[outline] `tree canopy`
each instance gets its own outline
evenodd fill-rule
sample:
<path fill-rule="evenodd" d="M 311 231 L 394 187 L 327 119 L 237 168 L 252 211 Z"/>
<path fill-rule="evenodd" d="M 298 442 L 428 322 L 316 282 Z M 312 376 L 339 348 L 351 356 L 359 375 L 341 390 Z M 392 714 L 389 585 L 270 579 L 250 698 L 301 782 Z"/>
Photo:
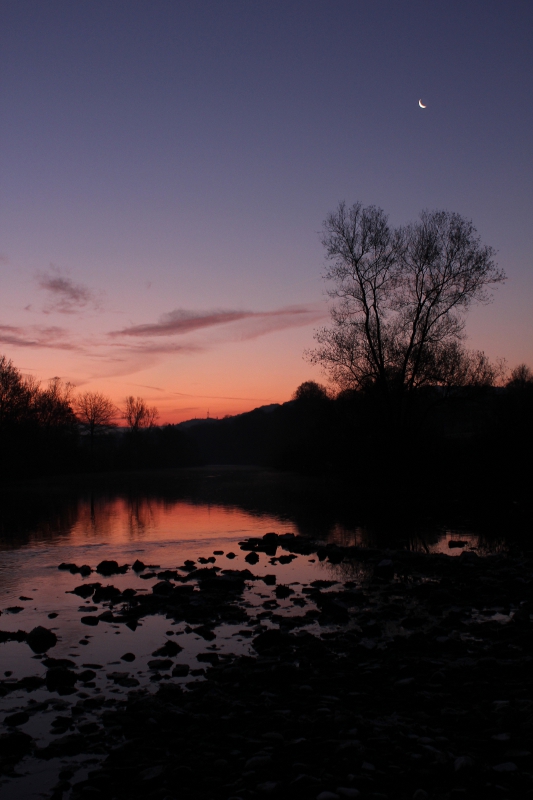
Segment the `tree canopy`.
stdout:
<path fill-rule="evenodd" d="M 120 413 L 111 400 L 101 393 L 97 392 L 85 392 L 75 397 L 74 406 L 77 416 L 80 421 L 87 429 L 92 440 L 97 430 L 105 430 L 116 425 L 115 419 Z"/>
<path fill-rule="evenodd" d="M 386 394 L 409 391 L 425 385 L 448 385 L 467 381 L 474 374 L 491 381 L 491 367 L 483 353 L 470 353 L 463 346 L 466 313 L 473 304 L 490 302 L 490 290 L 506 278 L 494 261 L 495 251 L 481 242 L 472 223 L 458 214 L 445 211 L 423 211 L 418 221 L 399 228 L 392 228 L 383 210 L 373 206 L 365 207 L 359 202 L 349 208 L 343 203 L 325 220 L 322 241 L 326 249 L 328 264 L 325 275 L 331 300 L 331 325 L 316 331 L 317 348 L 307 353 L 309 360 L 322 366 L 332 382 L 340 389 L 376 387 Z"/>
<path fill-rule="evenodd" d="M 154 407 L 149 407 L 143 399 L 139 397 L 127 396 L 125 408 L 122 416 L 128 426 L 132 432 L 136 432 L 144 428 L 153 428 L 159 416 L 158 408 Z"/>

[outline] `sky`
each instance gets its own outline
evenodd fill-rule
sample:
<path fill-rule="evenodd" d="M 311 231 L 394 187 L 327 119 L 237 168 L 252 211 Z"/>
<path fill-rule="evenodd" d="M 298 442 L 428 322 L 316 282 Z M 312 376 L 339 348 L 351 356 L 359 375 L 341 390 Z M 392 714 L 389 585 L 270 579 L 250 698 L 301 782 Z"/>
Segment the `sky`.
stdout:
<path fill-rule="evenodd" d="M 326 378 L 302 356 L 314 344 L 313 331 L 329 322 L 320 231 L 325 217 L 343 201 L 382 207 L 395 227 L 415 220 L 423 209 L 454 211 L 472 220 L 483 243 L 496 248 L 498 264 L 508 275 L 489 306 L 478 306 L 469 315 L 467 345 L 514 366 L 524 361 L 533 367 L 533 149 L 530 142 L 533 129 L 533 6 L 529 0 L 404 0 L 112 0 L 0 0 L 0 349 L 24 374 L 45 381 L 57 375 L 80 391 L 102 391 L 120 407 L 129 394 L 158 407 L 161 422 L 230 414 L 289 399 L 301 382 Z"/>

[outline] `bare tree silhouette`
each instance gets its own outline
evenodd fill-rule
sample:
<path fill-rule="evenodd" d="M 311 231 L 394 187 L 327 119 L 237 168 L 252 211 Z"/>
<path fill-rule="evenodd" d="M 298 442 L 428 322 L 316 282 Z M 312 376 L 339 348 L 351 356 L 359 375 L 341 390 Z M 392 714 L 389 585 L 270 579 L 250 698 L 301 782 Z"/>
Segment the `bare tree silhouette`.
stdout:
<path fill-rule="evenodd" d="M 143 399 L 139 397 L 135 398 L 132 396 L 126 397 L 126 406 L 122 416 L 128 426 L 132 432 L 136 432 L 144 428 L 150 428 L 154 427 L 159 416 L 158 408 L 154 407 L 148 407 Z"/>
<path fill-rule="evenodd" d="M 331 309 L 332 325 L 316 332 L 317 348 L 306 353 L 309 360 L 322 366 L 333 383 L 342 389 L 374 386 L 385 396 L 404 394 L 424 385 L 447 384 L 488 366 L 482 355 L 469 353 L 460 345 L 464 338 L 465 314 L 474 302 L 487 303 L 490 299 L 489 288 L 504 281 L 506 275 L 495 266 L 493 249 L 482 244 L 471 222 L 457 214 L 443 211 L 423 211 L 418 222 L 396 229 L 391 227 L 382 209 L 357 203 L 350 208 L 341 202 L 336 212 L 326 219 L 322 240 L 330 263 L 324 275 L 331 287 L 327 293 L 334 302 Z"/>
<path fill-rule="evenodd" d="M 116 425 L 115 419 L 120 415 L 119 409 L 113 404 L 111 400 L 104 395 L 98 392 L 84 392 L 76 397 L 74 401 L 74 407 L 78 420 L 88 429 L 90 440 L 92 445 L 95 434 L 99 431 L 108 429 Z"/>

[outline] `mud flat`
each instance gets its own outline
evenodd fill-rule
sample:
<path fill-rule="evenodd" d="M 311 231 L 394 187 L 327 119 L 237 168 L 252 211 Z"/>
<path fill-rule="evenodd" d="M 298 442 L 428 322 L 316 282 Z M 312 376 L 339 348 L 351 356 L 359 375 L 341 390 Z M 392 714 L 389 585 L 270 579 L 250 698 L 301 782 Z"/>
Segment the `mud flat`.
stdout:
<path fill-rule="evenodd" d="M 149 685 L 143 685 L 131 669 L 136 654 L 125 652 L 120 667 L 106 671 L 108 687 L 123 687 L 120 697 L 99 689 L 94 682 L 104 666 L 52 658 L 54 642 L 41 631 L 0 632 L 0 638 L 32 647 L 45 674 L 0 682 L 0 695 L 22 690 L 29 692 L 27 705 L 5 718 L 0 741 L 1 772 L 15 784 L 26 763 L 58 762 L 58 777 L 48 797 L 69 800 L 88 798 L 229 798 L 282 797 L 333 800 L 346 797 L 393 798 L 533 797 L 532 611 L 533 561 L 530 553 L 480 557 L 455 541 L 460 557 L 323 545 L 303 537 L 271 534 L 240 543 L 248 566 L 244 569 L 220 568 L 205 558 L 163 571 L 141 564 L 59 565 L 73 575 L 72 591 L 88 602 L 79 629 L 109 624 L 133 628 L 156 615 L 184 628 L 182 638 L 169 633 L 149 661 Z M 266 555 L 276 567 L 300 559 L 317 559 L 335 567 L 334 579 L 291 585 L 268 573 L 256 576 L 254 568 Z M 64 703 L 52 723 L 54 735 L 44 747 L 22 729 L 28 720 Z M 249 648 L 247 655 L 232 654 L 218 644 L 220 629 L 232 625 Z M 143 577 L 149 592 L 118 588 L 108 581 L 129 571 Z M 254 606 L 244 600 L 246 587 L 259 585 L 265 589 L 264 602 Z M 193 663 L 185 657 L 187 632 L 204 644 Z M 80 780 L 80 756 L 86 768 Z M 43 701 L 30 699 L 36 689 Z"/>

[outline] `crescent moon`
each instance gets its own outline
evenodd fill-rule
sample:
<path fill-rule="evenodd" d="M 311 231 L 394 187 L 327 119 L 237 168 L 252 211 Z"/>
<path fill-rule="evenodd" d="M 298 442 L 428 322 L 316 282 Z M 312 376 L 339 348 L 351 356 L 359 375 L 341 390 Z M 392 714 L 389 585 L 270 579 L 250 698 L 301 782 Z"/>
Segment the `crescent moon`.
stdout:
<path fill-rule="evenodd" d="M 419 103 L 420 108 L 425 109 L 426 107 L 427 106 L 423 104 L 420 98 Z"/>

